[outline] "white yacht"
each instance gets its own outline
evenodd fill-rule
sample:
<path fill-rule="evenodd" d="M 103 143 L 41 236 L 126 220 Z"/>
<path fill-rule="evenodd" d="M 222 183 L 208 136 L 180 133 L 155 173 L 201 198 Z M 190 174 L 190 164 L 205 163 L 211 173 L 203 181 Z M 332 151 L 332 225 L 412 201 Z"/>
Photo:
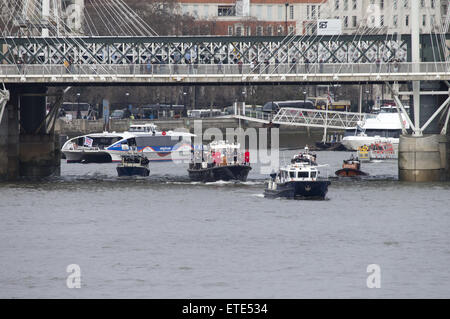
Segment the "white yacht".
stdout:
<path fill-rule="evenodd" d="M 387 109 L 381 108 L 380 113 L 370 115 L 365 121 L 361 123 L 355 128 L 346 130 L 342 143 L 348 150 L 356 151 L 360 147 L 378 142 L 385 143 L 391 143 L 396 151 L 398 148 L 399 138 L 402 133 L 402 122 L 406 129 L 410 127 L 403 114 L 390 111 L 393 109 Z"/>
<path fill-rule="evenodd" d="M 69 140 L 62 146 L 62 151 L 65 155 L 68 162 L 90 162 L 103 163 L 112 161 L 117 162 L 121 161 L 121 156 L 127 153 L 131 150 L 139 152 L 151 161 L 172 161 L 172 152 L 183 152 L 183 156 L 188 156 L 192 147 L 192 138 L 194 135 L 189 133 L 168 131 L 159 131 L 153 123 L 148 124 L 131 125 L 128 131 L 120 133 L 115 132 L 111 133 L 107 132 L 90 134 L 76 137 Z"/>

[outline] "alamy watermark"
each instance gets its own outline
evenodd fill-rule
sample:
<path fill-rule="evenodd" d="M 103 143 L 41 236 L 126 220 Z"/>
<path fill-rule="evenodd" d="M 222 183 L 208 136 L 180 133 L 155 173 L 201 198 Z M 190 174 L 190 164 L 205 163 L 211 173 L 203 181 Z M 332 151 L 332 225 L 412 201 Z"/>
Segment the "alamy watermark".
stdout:
<path fill-rule="evenodd" d="M 66 284 L 69 289 L 77 288 L 81 288 L 81 269 L 79 265 L 75 264 L 71 264 L 67 266 L 66 271 L 69 275 L 66 280 Z"/>
<path fill-rule="evenodd" d="M 377 264 L 371 264 L 367 266 L 366 272 L 371 274 L 367 277 L 366 284 L 369 289 L 370 288 L 381 288 L 381 267 Z"/>
<path fill-rule="evenodd" d="M 217 127 L 207 129 L 203 132 L 203 125 L 201 119 L 194 121 L 194 133 L 193 144 L 197 151 L 199 151 L 198 147 L 202 145 L 207 144 L 212 140 L 217 141 L 223 140 L 229 143 L 235 143 L 239 144 L 241 152 L 248 151 L 249 155 L 249 162 L 252 164 L 260 163 L 260 174 L 269 174 L 279 168 L 279 128 L 273 128 L 270 129 L 266 128 L 225 128 L 225 137 L 223 131 Z M 172 152 L 172 159 L 174 163 L 188 163 L 192 160 L 191 145 L 187 145 L 185 141 L 180 141 L 173 148 L 179 151 Z M 178 132 L 189 133 L 189 130 L 185 128 L 179 128 L 173 131 Z M 172 138 L 178 138 L 176 135 Z"/>

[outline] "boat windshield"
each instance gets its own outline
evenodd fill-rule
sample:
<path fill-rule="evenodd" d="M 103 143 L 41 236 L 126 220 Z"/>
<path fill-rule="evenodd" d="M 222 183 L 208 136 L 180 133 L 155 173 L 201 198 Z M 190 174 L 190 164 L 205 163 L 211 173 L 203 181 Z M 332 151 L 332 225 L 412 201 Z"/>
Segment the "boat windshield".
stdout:
<path fill-rule="evenodd" d="M 94 137 L 88 136 L 89 139 L 92 139 L 92 145 L 89 147 L 103 149 L 121 140 L 123 138 L 119 136 L 103 137 Z M 73 140 L 73 143 L 81 147 L 82 146 L 89 146 L 87 145 L 86 144 L 86 138 L 84 137 L 77 137 L 79 138 Z"/>

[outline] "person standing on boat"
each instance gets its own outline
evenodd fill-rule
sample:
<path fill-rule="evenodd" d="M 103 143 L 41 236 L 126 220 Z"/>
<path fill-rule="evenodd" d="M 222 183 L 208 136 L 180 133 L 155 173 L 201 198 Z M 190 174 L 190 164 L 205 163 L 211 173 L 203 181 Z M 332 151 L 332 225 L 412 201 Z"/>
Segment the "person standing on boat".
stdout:
<path fill-rule="evenodd" d="M 249 165 L 250 161 L 250 154 L 248 150 L 246 150 L 245 154 L 244 158 L 245 156 L 245 164 L 248 165 Z"/>

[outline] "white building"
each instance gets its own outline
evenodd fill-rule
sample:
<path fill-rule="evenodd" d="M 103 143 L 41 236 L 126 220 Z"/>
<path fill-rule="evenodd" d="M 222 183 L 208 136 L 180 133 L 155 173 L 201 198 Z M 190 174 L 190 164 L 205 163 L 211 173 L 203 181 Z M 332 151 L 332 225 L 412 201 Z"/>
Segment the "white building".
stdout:
<path fill-rule="evenodd" d="M 410 33 L 411 26 L 410 16 L 411 0 L 328 0 L 328 4 L 323 7 L 322 15 L 330 18 L 341 19 L 342 23 L 342 30 L 344 34 L 365 33 L 389 33 L 406 34 Z M 440 32 L 448 6 L 448 0 L 419 0 L 420 6 L 420 25 L 422 33 Z"/>
<path fill-rule="evenodd" d="M 220 35 L 283 35 L 287 33 L 304 34 L 304 23 L 308 18 L 308 14 L 313 20 L 315 16 L 320 17 L 320 7 L 323 0 L 178 0 L 181 13 L 192 15 L 199 21 L 206 21 L 213 22 L 215 29 L 210 33 Z"/>
<path fill-rule="evenodd" d="M 286 25 L 289 32 L 295 30 L 295 34 L 316 33 L 317 19 L 341 19 L 342 33 L 347 34 L 362 33 L 381 34 L 390 33 L 405 34 L 410 33 L 410 8 L 411 0 L 178 0 L 182 13 L 192 15 L 199 21 L 214 21 L 215 30 L 211 34 L 232 35 L 269 35 L 286 34 Z M 449 0 L 419 0 L 420 4 L 421 33 L 440 32 L 445 21 L 445 17 L 447 13 Z"/>

